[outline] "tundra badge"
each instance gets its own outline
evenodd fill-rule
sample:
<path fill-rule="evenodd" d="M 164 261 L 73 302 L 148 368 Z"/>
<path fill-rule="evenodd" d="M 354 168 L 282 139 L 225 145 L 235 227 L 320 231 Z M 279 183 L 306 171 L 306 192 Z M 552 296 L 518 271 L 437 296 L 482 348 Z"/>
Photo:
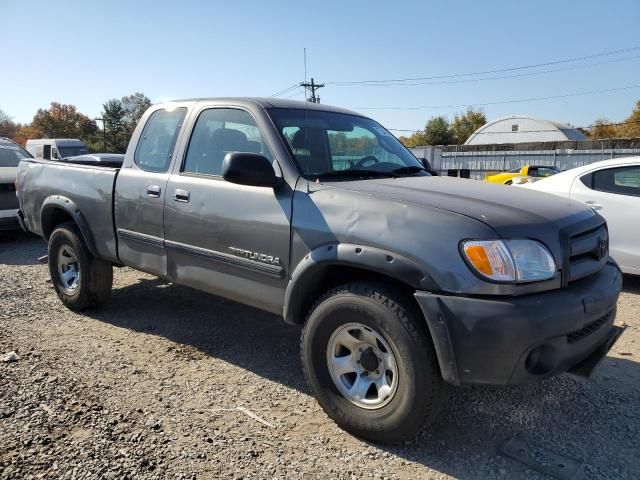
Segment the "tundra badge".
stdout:
<path fill-rule="evenodd" d="M 275 265 L 279 265 L 280 261 L 279 257 L 273 257 L 273 256 L 234 247 L 229 247 L 232 253 L 238 256 L 252 260 L 258 261 Z"/>

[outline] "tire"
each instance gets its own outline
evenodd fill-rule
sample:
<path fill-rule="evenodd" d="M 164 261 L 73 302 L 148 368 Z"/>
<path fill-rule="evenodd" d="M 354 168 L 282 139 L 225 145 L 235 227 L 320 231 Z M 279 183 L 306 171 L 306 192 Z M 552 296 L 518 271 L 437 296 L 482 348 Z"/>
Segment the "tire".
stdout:
<path fill-rule="evenodd" d="M 365 282 L 353 282 L 333 289 L 322 296 L 312 308 L 302 332 L 301 345 L 302 364 L 308 383 L 318 401 L 329 417 L 346 430 L 362 438 L 381 443 L 395 443 L 410 439 L 438 418 L 447 396 L 446 385 L 441 376 L 433 345 L 423 326 L 424 320 L 419 316 L 415 307 L 405 295 L 386 286 Z M 356 398 L 349 393 L 349 384 L 352 380 L 351 391 L 357 391 L 356 383 L 366 371 L 365 382 L 381 382 L 382 386 L 367 390 L 365 396 Z M 360 344 L 339 352 L 349 340 L 356 330 L 350 330 L 353 325 L 361 325 L 359 337 L 369 342 L 362 351 Z M 355 353 L 360 374 L 348 373 L 339 377 L 342 363 L 336 363 L 346 358 L 350 360 Z M 365 368 L 365 355 L 374 342 L 378 344 L 372 348 L 374 356 L 380 355 L 377 370 L 365 371 L 374 367 L 375 361 Z M 392 361 L 387 366 L 381 360 L 388 357 L 387 348 L 393 355 L 396 367 L 394 388 Z M 386 368 L 385 380 L 381 380 L 378 371 Z M 375 403 L 363 405 L 370 401 Z"/>
<path fill-rule="evenodd" d="M 49 237 L 48 252 L 48 262 L 52 283 L 57 294 L 64 305 L 71 310 L 78 311 L 93 308 L 105 302 L 111 294 L 113 275 L 111 263 L 93 257 L 87 248 L 77 227 L 73 222 L 59 224 Z"/>

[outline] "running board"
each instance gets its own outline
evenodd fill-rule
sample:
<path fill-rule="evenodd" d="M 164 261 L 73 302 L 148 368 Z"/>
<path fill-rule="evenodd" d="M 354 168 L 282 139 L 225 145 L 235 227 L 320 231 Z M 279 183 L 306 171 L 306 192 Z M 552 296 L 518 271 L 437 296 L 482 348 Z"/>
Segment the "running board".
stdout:
<path fill-rule="evenodd" d="M 48 262 L 48 255 L 44 255 L 44 256 L 38 258 L 37 261 L 42 264 L 47 264 Z"/>

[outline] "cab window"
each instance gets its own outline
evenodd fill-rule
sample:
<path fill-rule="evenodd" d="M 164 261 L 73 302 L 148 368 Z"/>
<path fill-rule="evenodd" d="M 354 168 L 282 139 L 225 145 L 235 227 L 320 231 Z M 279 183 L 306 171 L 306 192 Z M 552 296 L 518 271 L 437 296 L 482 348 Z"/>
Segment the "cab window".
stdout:
<path fill-rule="evenodd" d="M 261 154 L 272 161 L 272 156 L 258 127 L 252 116 L 244 110 L 225 108 L 212 108 L 203 111 L 199 116 L 194 127 L 189 143 L 183 166 L 181 171 L 186 173 L 217 176 L 221 175 L 223 160 L 227 153 L 236 152 L 244 152 Z"/>
<path fill-rule="evenodd" d="M 182 107 L 173 109 L 160 109 L 151 114 L 145 125 L 135 151 L 134 158 L 135 163 L 143 170 L 153 172 L 166 172 L 170 165 L 174 149 L 179 132 L 187 112 L 186 108 Z"/>

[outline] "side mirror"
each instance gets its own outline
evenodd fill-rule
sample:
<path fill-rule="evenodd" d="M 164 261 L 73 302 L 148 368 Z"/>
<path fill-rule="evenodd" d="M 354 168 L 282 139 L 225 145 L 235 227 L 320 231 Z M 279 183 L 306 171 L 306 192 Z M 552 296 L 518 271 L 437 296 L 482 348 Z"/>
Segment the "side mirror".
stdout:
<path fill-rule="evenodd" d="M 438 172 L 432 168 L 430 163 L 427 159 L 423 158 L 419 158 L 418 160 L 422 163 L 426 171 L 433 176 L 439 176 Z"/>
<path fill-rule="evenodd" d="M 222 175 L 225 180 L 229 182 L 244 185 L 275 188 L 281 184 L 282 179 L 276 176 L 271 161 L 259 154 L 244 152 L 233 152 L 227 154 L 224 158 L 222 166 Z"/>

